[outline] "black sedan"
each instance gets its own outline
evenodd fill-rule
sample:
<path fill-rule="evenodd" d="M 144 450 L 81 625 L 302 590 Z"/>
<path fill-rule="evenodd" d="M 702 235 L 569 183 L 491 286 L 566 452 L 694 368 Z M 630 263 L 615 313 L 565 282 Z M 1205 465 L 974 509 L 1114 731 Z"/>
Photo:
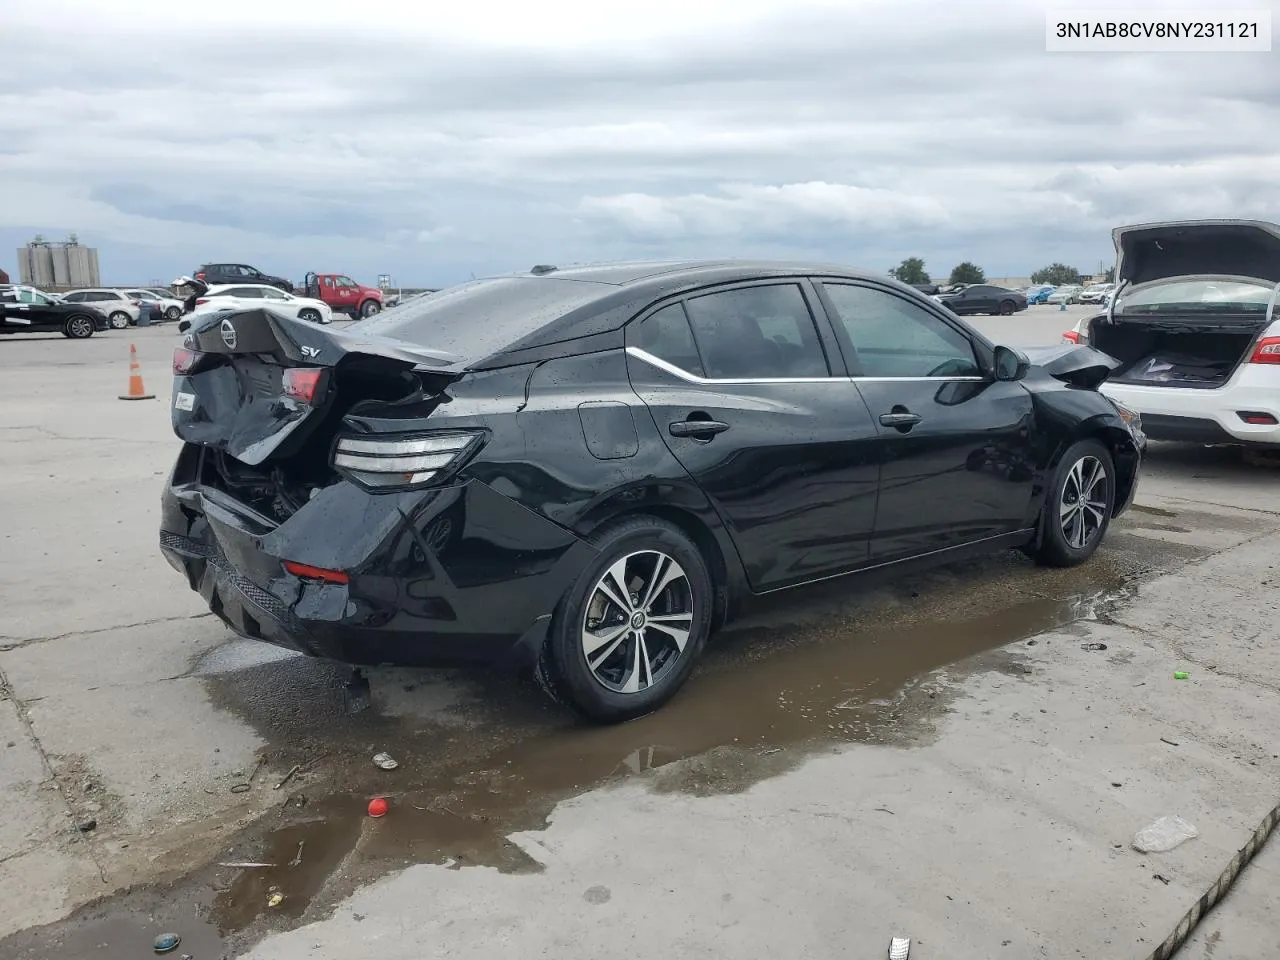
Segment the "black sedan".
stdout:
<path fill-rule="evenodd" d="M 1002 287 L 985 284 L 974 284 L 966 287 L 958 292 L 938 295 L 938 298 L 943 305 L 957 315 L 989 314 L 994 315 L 1010 315 L 1028 308 L 1028 302 L 1025 296 L 1015 291 Z"/>
<path fill-rule="evenodd" d="M 620 721 L 654 710 L 684 683 L 713 630 L 735 614 L 745 598 L 836 576 L 938 563 L 1018 547 L 1044 565 L 1069 566 L 1087 560 L 1135 492 L 1145 440 L 1136 416 L 1095 391 L 1114 363 L 1088 347 L 1059 346 L 1036 358 L 994 344 L 906 284 L 843 268 L 772 262 L 699 262 L 552 268 L 468 283 L 335 331 L 262 310 L 216 313 L 194 319 L 174 359 L 173 427 L 184 442 L 164 492 L 160 539 L 164 556 L 238 634 L 353 664 L 443 665 L 472 660 L 533 671 L 548 691 L 596 721 Z"/>
<path fill-rule="evenodd" d="M 59 301 L 32 287 L 17 285 L 0 288 L 0 334 L 39 332 L 58 332 L 71 339 L 86 339 L 109 328 L 108 316 L 88 304 L 70 304 Z"/>

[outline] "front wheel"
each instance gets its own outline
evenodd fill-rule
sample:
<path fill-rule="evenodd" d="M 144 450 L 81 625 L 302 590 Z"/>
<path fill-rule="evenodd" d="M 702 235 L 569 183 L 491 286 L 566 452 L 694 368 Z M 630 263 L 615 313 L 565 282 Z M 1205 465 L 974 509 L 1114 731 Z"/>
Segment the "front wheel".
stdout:
<path fill-rule="evenodd" d="M 321 322 L 321 316 L 319 312 L 313 309 L 302 309 L 298 315 L 298 319 L 305 322 L 317 323 Z"/>
<path fill-rule="evenodd" d="M 176 321 L 181 317 L 182 311 L 180 307 L 174 306 L 170 306 L 165 310 L 164 315 L 168 321 Z"/>
<path fill-rule="evenodd" d="M 110 314 L 108 320 L 112 329 L 126 329 L 130 324 L 130 316 L 121 310 Z"/>
<path fill-rule="evenodd" d="M 377 301 L 369 300 L 362 305 L 359 312 L 362 317 L 367 318 L 380 312 L 381 306 Z"/>
<path fill-rule="evenodd" d="M 680 529 L 658 518 L 644 516 L 622 521 L 592 539 L 600 553 L 561 597 L 537 669 L 537 678 L 547 692 L 589 719 L 604 723 L 617 723 L 648 714 L 669 700 L 688 678 L 709 636 L 714 593 L 709 570 L 699 550 Z"/>
<path fill-rule="evenodd" d="M 1059 464 L 1049 488 L 1042 513 L 1041 543 L 1035 552 L 1035 560 L 1043 566 L 1070 567 L 1084 562 L 1095 552 L 1105 536 L 1114 509 L 1116 492 L 1114 462 L 1108 449 L 1097 439 L 1085 439 L 1075 443 L 1067 450 Z"/>

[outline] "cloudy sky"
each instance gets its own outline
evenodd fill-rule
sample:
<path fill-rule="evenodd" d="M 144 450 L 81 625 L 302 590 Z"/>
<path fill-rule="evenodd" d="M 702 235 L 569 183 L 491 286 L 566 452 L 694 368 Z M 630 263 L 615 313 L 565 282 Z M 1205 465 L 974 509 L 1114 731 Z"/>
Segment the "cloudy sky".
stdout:
<path fill-rule="evenodd" d="M 821 257 L 879 270 L 918 254 L 936 276 L 971 258 L 994 276 L 1019 276 L 1056 259 L 1089 269 L 1112 255 L 1108 229 L 1121 222 L 1199 216 L 1280 217 L 1280 54 L 1046 54 L 1045 3 L 932 0 L 639 0 L 436 3 L 226 0 L 215 3 L 46 0 L 7 5 L 0 71 L 0 267 L 14 271 L 14 250 L 37 233 L 59 240 L 70 230 L 100 249 L 104 283 L 167 281 L 205 261 L 234 260 L 297 279 L 308 269 L 346 272 L 369 284 L 382 272 L 407 285 L 439 285 L 531 265 L 634 257 L 721 256 Z M 1127 1 L 1069 6 L 1205 10 L 1209 3 Z"/>

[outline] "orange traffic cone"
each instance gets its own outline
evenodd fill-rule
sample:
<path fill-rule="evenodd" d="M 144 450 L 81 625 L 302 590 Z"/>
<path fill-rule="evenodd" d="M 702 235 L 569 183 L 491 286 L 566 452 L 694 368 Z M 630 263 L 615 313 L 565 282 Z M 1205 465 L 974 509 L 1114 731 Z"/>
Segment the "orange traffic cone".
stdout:
<path fill-rule="evenodd" d="M 120 395 L 118 399 L 127 400 L 135 400 L 154 399 L 156 395 L 146 394 L 135 345 L 131 343 L 130 350 L 130 372 L 128 390 L 127 395 Z"/>

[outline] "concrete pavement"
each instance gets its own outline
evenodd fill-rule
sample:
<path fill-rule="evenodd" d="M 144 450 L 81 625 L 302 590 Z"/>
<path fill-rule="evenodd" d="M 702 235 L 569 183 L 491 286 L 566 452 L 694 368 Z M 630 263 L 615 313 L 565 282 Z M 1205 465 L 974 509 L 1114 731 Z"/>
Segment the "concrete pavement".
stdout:
<path fill-rule="evenodd" d="M 478 674 L 387 671 L 375 675 L 376 711 L 356 719 L 342 714 L 332 668 L 234 640 L 155 551 L 158 492 L 176 447 L 167 416 L 172 326 L 69 342 L 61 338 L 0 340 L 0 439 L 6 444 L 0 584 L 8 614 L 0 631 L 0 903 L 0 956 L 138 956 L 160 929 L 178 929 L 195 960 L 248 949 L 255 958 L 528 954 L 538 949 L 568 958 L 664 950 L 718 956 L 882 956 L 890 934 L 914 937 L 913 957 L 1146 956 L 1280 796 L 1275 590 L 1280 514 L 1275 472 L 1247 466 L 1227 451 L 1157 446 L 1134 511 L 1119 523 L 1096 561 L 1080 571 L 1038 571 L 1011 554 L 872 589 L 845 582 L 799 592 L 760 609 L 722 639 L 685 694 L 659 715 L 612 730 L 582 729 L 521 684 Z M 1196 957 L 1256 958 L 1280 952 L 1268 913 L 1279 864 L 1274 842 L 1200 931 Z M 987 334 L 1018 346 L 1052 341 L 1070 314 L 1039 307 L 1013 318 L 978 318 Z M 1126 846 L 1134 831 L 1167 812 L 1191 818 L 1202 834 L 1171 853 L 1143 858 Z M 137 342 L 151 402 L 123 403 L 129 341 Z M 391 794 L 391 816 L 367 820 L 362 805 L 372 793 Z M 403 765 L 389 776 L 368 763 L 374 749 L 388 749 Z M 216 867 L 218 860 L 279 861 L 271 872 Z M 268 760 L 246 793 L 231 793 L 263 753 Z M 61 920 L 79 905 L 134 884 L 135 889 Z M 279 909 L 265 906 L 273 884 L 286 896 Z M 283 789 L 272 789 L 296 763 L 305 766 Z"/>

